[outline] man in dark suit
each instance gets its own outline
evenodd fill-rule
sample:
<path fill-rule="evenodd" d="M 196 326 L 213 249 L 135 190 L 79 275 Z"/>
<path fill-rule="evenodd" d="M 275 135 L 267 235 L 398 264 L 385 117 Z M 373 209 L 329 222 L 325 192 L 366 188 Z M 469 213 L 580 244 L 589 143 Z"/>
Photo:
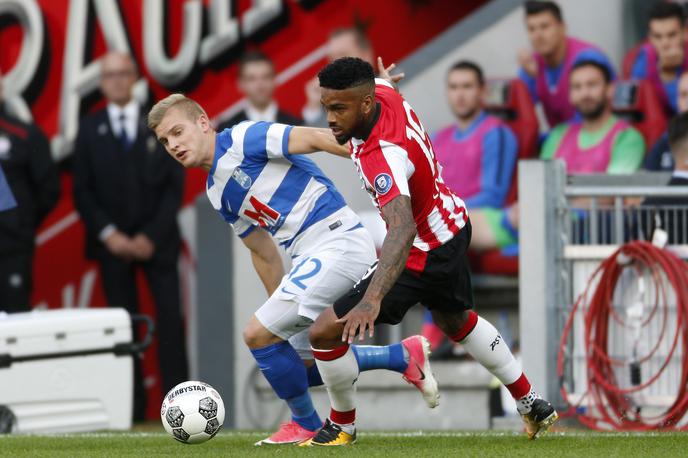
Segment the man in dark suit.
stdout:
<path fill-rule="evenodd" d="M 60 193 L 60 184 L 57 167 L 51 156 L 48 140 L 36 124 L 23 122 L 11 115 L 0 104 L 0 163 L 6 179 L 0 200 L 17 204 L 0 214 L 0 311 L 13 312 L 29 311 L 31 306 L 30 299 L 32 288 L 32 271 L 36 229 L 57 203 Z M 2 80 L 0 76 L 0 102 L 2 98 Z"/>
<path fill-rule="evenodd" d="M 156 322 L 159 347 L 159 362 L 163 392 L 187 379 L 187 361 L 181 312 L 178 270 L 177 265 L 181 242 L 177 219 L 182 198 L 184 174 L 158 143 L 153 133 L 147 129 L 145 111 L 132 96 L 132 89 L 138 78 L 137 66 L 128 54 L 108 53 L 102 60 L 100 87 L 108 107 L 84 118 L 81 122 L 74 150 L 74 198 L 76 207 L 86 227 L 86 255 L 98 262 L 108 305 L 126 308 L 131 313 L 137 313 L 138 301 L 136 270 L 143 269 L 156 306 Z M 141 418 L 145 404 L 140 366 L 137 362 L 135 373 L 135 418 Z"/>
<path fill-rule="evenodd" d="M 246 120 L 274 122 L 292 125 L 302 125 L 302 120 L 286 112 L 280 110 L 273 97 L 276 85 L 274 65 L 268 56 L 258 51 L 249 51 L 242 56 L 239 62 L 238 77 L 237 83 L 240 91 L 244 96 L 246 100 L 244 108 L 234 116 L 218 126 L 218 132 Z"/>
<path fill-rule="evenodd" d="M 650 210 L 649 218 L 645 217 L 641 224 L 643 228 L 651 227 L 651 231 L 645 231 L 645 237 L 652 239 L 652 230 L 658 225 L 667 232 L 669 244 L 688 244 L 688 195 L 673 197 L 652 197 L 645 200 L 642 205 L 645 209 Z M 688 186 L 688 112 L 683 112 L 675 117 L 671 122 L 668 131 L 668 141 L 675 165 L 671 178 L 666 186 Z"/>

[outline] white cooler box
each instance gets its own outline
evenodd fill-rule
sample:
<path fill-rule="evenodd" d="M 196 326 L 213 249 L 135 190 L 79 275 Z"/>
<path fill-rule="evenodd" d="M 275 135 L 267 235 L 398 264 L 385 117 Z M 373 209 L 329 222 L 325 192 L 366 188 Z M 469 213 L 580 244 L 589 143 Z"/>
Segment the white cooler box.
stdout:
<path fill-rule="evenodd" d="M 53 433 L 87 431 L 103 429 L 127 429 L 131 427 L 133 387 L 133 367 L 132 354 L 146 348 L 153 328 L 149 319 L 148 335 L 143 344 L 132 343 L 132 321 L 125 309 L 107 308 L 103 309 L 55 310 L 10 314 L 0 313 L 0 432 L 33 433 Z"/>

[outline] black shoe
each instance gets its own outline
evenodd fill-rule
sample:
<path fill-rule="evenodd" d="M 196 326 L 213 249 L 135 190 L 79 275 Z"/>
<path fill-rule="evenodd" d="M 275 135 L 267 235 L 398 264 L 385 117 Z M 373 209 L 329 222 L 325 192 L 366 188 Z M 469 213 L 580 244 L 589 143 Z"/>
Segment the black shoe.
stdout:
<path fill-rule="evenodd" d="M 536 399 L 531 406 L 531 410 L 529 413 L 520 415 L 523 421 L 524 421 L 529 439 L 533 440 L 545 433 L 558 418 L 558 414 L 552 405 L 547 401 L 543 399 Z"/>
<path fill-rule="evenodd" d="M 353 434 L 349 434 L 343 431 L 341 427 L 335 423 L 331 422 L 329 418 L 328 418 L 323 426 L 314 437 L 299 444 L 299 446 L 341 446 L 354 444 L 356 440 L 356 433 L 354 429 Z"/>

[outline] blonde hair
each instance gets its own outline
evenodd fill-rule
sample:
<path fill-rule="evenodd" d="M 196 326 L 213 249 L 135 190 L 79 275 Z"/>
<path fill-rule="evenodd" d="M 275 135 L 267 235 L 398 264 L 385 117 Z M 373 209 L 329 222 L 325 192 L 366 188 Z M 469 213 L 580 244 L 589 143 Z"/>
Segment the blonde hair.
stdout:
<path fill-rule="evenodd" d="M 200 115 L 207 115 L 203 108 L 195 101 L 178 92 L 170 95 L 156 103 L 149 112 L 147 119 L 148 126 L 151 130 L 155 130 L 162 121 L 170 109 L 174 108 L 179 110 L 187 116 L 190 120 L 195 121 Z"/>

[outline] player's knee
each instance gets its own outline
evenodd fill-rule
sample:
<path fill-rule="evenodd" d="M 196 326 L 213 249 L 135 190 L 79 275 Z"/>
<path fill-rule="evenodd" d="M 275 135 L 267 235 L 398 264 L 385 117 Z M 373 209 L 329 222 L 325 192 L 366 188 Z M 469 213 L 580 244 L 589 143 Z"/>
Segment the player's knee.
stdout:
<path fill-rule="evenodd" d="M 336 325 L 335 321 L 332 317 L 334 313 L 330 316 L 325 312 L 313 323 L 309 330 L 309 339 L 312 347 L 319 349 L 329 349 L 334 347 L 341 340 L 341 333 Z"/>
<path fill-rule="evenodd" d="M 243 335 L 244 341 L 249 348 L 252 349 L 261 348 L 283 340 L 273 334 L 267 329 L 253 316 L 251 318 L 244 328 Z"/>

